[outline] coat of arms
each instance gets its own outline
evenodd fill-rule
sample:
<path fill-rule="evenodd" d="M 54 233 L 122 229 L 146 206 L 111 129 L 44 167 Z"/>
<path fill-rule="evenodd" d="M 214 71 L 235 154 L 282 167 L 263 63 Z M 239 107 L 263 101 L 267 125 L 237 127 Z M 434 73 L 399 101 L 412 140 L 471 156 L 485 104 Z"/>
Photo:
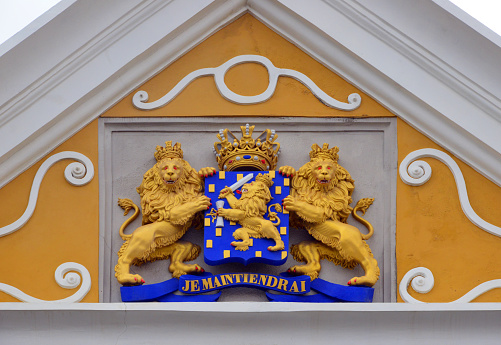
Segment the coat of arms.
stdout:
<path fill-rule="evenodd" d="M 374 199 L 361 199 L 354 208 L 350 206 L 354 183 L 347 171 L 338 164 L 338 147 L 312 145 L 311 160 L 297 171 L 288 165 L 276 170 L 280 149 L 275 131 L 267 129 L 253 139 L 254 126 L 241 126 L 242 135 L 239 139 L 228 129 L 220 130 L 213 150 L 220 170 L 204 168 L 197 172 L 184 160 L 180 145 L 167 142 L 165 148 L 157 147 L 157 164 L 146 173 L 142 184 L 137 190 L 142 198 L 143 226 L 126 236 L 123 229 L 139 214 L 139 208 L 127 199 L 121 199 L 118 204 L 127 212 L 133 208 L 136 213 L 121 226 L 120 233 L 125 242 L 119 253 L 116 275 L 122 285 L 122 301 L 216 301 L 222 289 L 235 286 L 255 287 L 266 291 L 268 299 L 275 301 L 326 302 L 350 301 L 367 302 L 372 300 L 373 289 L 358 289 L 356 285 L 371 286 L 379 279 L 379 268 L 366 242 L 373 232 L 372 225 L 358 215 L 357 210 L 364 214 Z M 265 264 L 279 266 L 284 265 L 290 252 L 294 259 L 305 264 L 293 266 L 279 276 L 236 272 L 213 275 L 197 264 L 188 264 L 202 252 L 205 263 L 211 266 L 232 262 Z M 173 278 L 162 283 L 146 285 L 141 276 L 129 274 L 129 266 L 169 258 Z M 365 276 L 352 278 L 346 286 L 336 285 L 319 278 L 322 258 L 349 269 L 359 265 L 365 270 Z M 204 228 L 204 243 L 200 245 L 180 240 L 188 229 L 196 226 Z M 313 239 L 289 246 L 289 215 L 295 231 L 307 230 Z M 355 227 L 346 223 L 350 214 L 368 228 L 370 234 L 364 235 Z M 311 287 L 317 294 L 308 293 Z M 212 291 L 217 293 L 203 294 Z"/>
<path fill-rule="evenodd" d="M 255 262 L 276 265 L 284 264 L 287 258 L 288 238 L 288 214 L 284 214 L 281 202 L 289 193 L 289 180 L 274 172 L 280 147 L 275 141 L 277 137 L 274 131 L 268 129 L 255 139 L 252 137 L 254 126 L 241 126 L 242 136 L 240 140 L 228 129 L 220 131 L 218 135 L 219 142 L 215 143 L 214 149 L 220 171 L 216 176 L 206 178 L 206 195 L 216 202 L 216 208 L 206 213 L 204 234 L 206 247 L 204 253 L 205 262 L 214 265 L 230 262 L 240 262 L 244 264 Z M 245 172 L 242 169 L 255 170 Z M 264 172 L 258 174 L 256 170 Z"/>

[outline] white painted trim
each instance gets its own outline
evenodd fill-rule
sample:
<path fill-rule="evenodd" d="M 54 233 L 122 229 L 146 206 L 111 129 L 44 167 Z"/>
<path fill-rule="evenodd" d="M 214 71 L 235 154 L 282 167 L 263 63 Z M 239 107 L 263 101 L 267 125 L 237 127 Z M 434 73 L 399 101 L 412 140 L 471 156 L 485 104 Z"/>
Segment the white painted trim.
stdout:
<path fill-rule="evenodd" d="M 214 76 L 216 86 L 222 97 L 229 101 L 237 104 L 250 105 L 266 102 L 273 96 L 280 76 L 290 77 L 300 82 L 304 85 L 325 105 L 336 109 L 347 111 L 357 109 L 361 103 L 361 96 L 356 93 L 348 95 L 348 103 L 341 102 L 331 97 L 322 90 L 308 77 L 302 73 L 294 70 L 275 67 L 269 59 L 263 56 L 257 55 L 240 55 L 229 60 L 218 67 L 214 68 L 207 68 L 199 69 L 190 73 L 175 85 L 166 95 L 155 101 L 146 104 L 149 98 L 147 91 L 138 91 L 133 97 L 132 102 L 135 107 L 142 110 L 149 110 L 161 108 L 169 103 L 180 93 L 194 80 L 200 77 L 207 76 Z M 269 77 L 269 83 L 267 88 L 263 93 L 253 96 L 246 96 L 240 95 L 230 90 L 225 83 L 225 76 L 229 69 L 237 65 L 245 63 L 255 63 L 263 65 L 267 70 Z"/>
<path fill-rule="evenodd" d="M 282 313 L 309 312 L 423 312 L 457 311 L 476 312 L 492 311 L 501 312 L 501 303 L 477 303 L 460 305 L 447 303 L 428 303 L 418 304 L 396 303 L 307 303 L 285 302 L 202 302 L 193 303 L 181 302 L 152 303 L 148 302 L 140 303 L 90 303 L 68 304 L 64 303 L 58 304 L 36 303 L 25 304 L 13 302 L 0 303 L 0 311 L 88 311 L 151 312 L 155 311 L 172 312 L 223 313 L 229 313 L 230 315 L 255 313 L 262 314 L 278 312 Z"/>
<path fill-rule="evenodd" d="M 402 279 L 399 286 L 399 292 L 402 299 L 407 303 L 426 303 L 413 298 L 407 291 L 409 283 L 415 291 L 424 294 L 432 290 L 434 283 L 434 277 L 431 271 L 424 267 L 417 267 L 407 272 Z M 471 290 L 460 298 L 450 302 L 455 304 L 460 303 L 468 303 L 483 294 L 489 291 L 497 288 L 501 288 L 501 279 L 497 279 L 482 283 Z"/>
<path fill-rule="evenodd" d="M 10 295 L 15 298 L 20 300 L 20 301 L 32 303 L 76 303 L 82 300 L 88 293 L 91 287 L 91 279 L 89 271 L 82 265 L 74 262 L 67 262 L 59 265 L 55 272 L 55 280 L 60 287 L 67 289 L 73 289 L 77 287 L 81 284 L 80 288 L 72 295 L 64 299 L 48 301 L 33 297 L 12 286 L 0 282 L 0 291 Z M 78 274 L 73 272 L 78 272 Z"/>
<path fill-rule="evenodd" d="M 490 233 L 496 236 L 501 236 L 501 228 L 487 222 L 477 215 L 470 204 L 464 178 L 460 169 L 456 162 L 447 154 L 439 150 L 427 148 L 414 151 L 408 154 L 402 161 L 399 168 L 399 173 L 402 181 L 411 186 L 421 186 L 431 178 L 432 170 L 429 164 L 424 161 L 420 161 L 417 159 L 429 157 L 434 158 L 442 162 L 449 168 L 453 175 L 456 183 L 460 202 L 463 212 L 472 223 L 481 229 Z"/>
<path fill-rule="evenodd" d="M 75 2 L 41 29 L 18 44 L 1 57 L 2 83 L 0 87 L 0 188 L 83 127 L 129 92 L 221 27 L 236 18 L 247 10 L 319 61 L 369 94 L 399 116 L 497 184 L 501 185 L 501 143 L 497 138 L 500 130 L 501 106 L 500 70 L 498 64 L 501 49 L 430 0 L 418 1 L 409 6 L 399 0 L 312 1 L 278 0 L 201 0 L 197 2 L 148 0 L 108 0 L 88 6 L 85 2 Z M 478 51 L 482 51 L 482 64 L 478 63 Z M 37 46 L 36 63 L 31 52 Z M 416 23 L 425 16 L 427 25 Z"/>
<path fill-rule="evenodd" d="M 501 186 L 501 143 L 496 138 L 500 129 L 501 105 L 499 90 L 489 89 L 499 95 L 489 94 L 484 88 L 474 84 L 472 76 L 466 77 L 430 51 L 421 46 L 401 31 L 407 28 L 392 26 L 387 19 L 376 16 L 373 11 L 382 1 L 331 1 L 314 0 L 306 2 L 296 1 L 274 1 L 252 0 L 249 4 L 254 15 L 325 65 L 373 97 L 400 117 L 466 162 L 495 183 Z M 411 18 L 416 15 L 410 12 L 417 6 L 430 7 L 429 1 L 418 1 L 410 7 L 399 1 L 383 0 L 387 5 L 385 14 L 393 15 L 391 19 L 403 15 Z M 499 83 L 486 73 L 482 76 L 493 85 Z M 435 28 L 438 32 L 428 39 L 440 39 L 442 28 Z M 470 66 L 479 66 L 478 62 L 472 62 Z M 439 26 L 444 23 L 435 23 Z"/>
<path fill-rule="evenodd" d="M 436 4 L 452 14 L 452 15 L 460 20 L 477 32 L 484 37 L 485 37 L 497 45 L 501 47 L 501 36 L 496 33 L 492 30 L 479 21 L 463 10 L 448 0 L 433 0 Z"/>
<path fill-rule="evenodd" d="M 14 222 L 6 226 L 0 228 L 0 237 L 10 234 L 18 230 L 26 224 L 33 214 L 36 206 L 40 186 L 45 175 L 50 168 L 56 163 L 65 159 L 73 159 L 79 161 L 68 164 L 64 172 L 65 179 L 74 186 L 82 186 L 87 184 L 94 178 L 94 168 L 92 162 L 84 155 L 77 152 L 65 151 L 53 155 L 46 160 L 40 167 L 35 175 L 30 193 L 28 205 L 22 216 Z"/>
<path fill-rule="evenodd" d="M 176 303 L 100 304 L 33 304 L 11 303 L 0 304 L 0 319 L 2 323 L 2 341 L 7 344 L 67 344 L 69 339 L 74 344 L 126 344 L 159 343 L 188 344 L 276 344 L 352 344 L 354 338 L 367 340 L 374 345 L 382 344 L 387 345 L 399 344 L 422 345 L 425 338 L 428 344 L 470 345 L 480 342 L 484 345 L 499 345 L 501 309 L 500 303 L 446 304 L 332 304 L 248 303 L 229 302 L 225 303 Z"/>
<path fill-rule="evenodd" d="M 4 42 L 0 44 L 0 57 L 8 52 L 8 51 L 22 42 L 39 30 L 60 14 L 70 6 L 77 0 L 61 0 L 53 6 L 22 29 Z"/>
<path fill-rule="evenodd" d="M 140 84 L 191 49 L 229 21 L 239 16 L 245 9 L 243 0 L 203 0 L 191 2 L 189 7 L 183 0 L 172 0 L 168 2 L 162 0 L 130 1 L 111 0 L 87 6 L 84 2 L 76 2 L 70 9 L 82 17 L 103 20 L 98 24 L 106 28 L 75 53 L 62 52 L 49 45 L 39 52 L 57 66 L 41 77 L 26 82 L 24 91 L 10 99 L 1 98 L 20 88 L 12 87 L 24 79 L 37 77 L 43 70 L 30 71 L 41 64 L 25 64 L 31 68 L 22 71 L 22 66 L 4 58 L 0 59 L 0 70 L 9 71 L 2 78 L 0 87 L 9 85 L 8 92 L 0 92 L 0 188 L 81 129 Z M 73 41 L 79 36 L 75 31 L 87 33 L 90 28 L 87 20 L 75 21 L 69 18 L 65 21 L 69 27 L 65 30 L 59 25 L 47 28 L 48 34 L 40 40 L 66 40 L 58 37 L 67 31 Z M 105 20 L 112 20 L 118 12 L 123 16 L 110 23 L 104 21 L 102 13 L 109 13 Z M 23 45 L 18 51 L 22 56 L 33 55 L 25 52 Z M 35 96 L 28 106 L 23 100 Z M 38 44 L 36 40 L 30 36 L 31 44 Z M 132 66 L 126 65 L 134 60 Z"/>

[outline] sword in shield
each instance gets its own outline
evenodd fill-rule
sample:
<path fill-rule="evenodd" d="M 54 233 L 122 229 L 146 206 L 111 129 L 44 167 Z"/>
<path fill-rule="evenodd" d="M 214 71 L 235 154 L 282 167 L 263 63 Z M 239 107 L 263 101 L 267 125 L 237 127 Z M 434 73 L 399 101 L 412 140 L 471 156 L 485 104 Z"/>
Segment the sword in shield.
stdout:
<path fill-rule="evenodd" d="M 272 171 L 258 173 L 254 171 L 227 171 L 205 179 L 206 196 L 217 200 L 213 208 L 205 213 L 204 222 L 204 261 L 210 265 L 219 265 L 232 262 L 238 262 L 246 265 L 250 263 L 260 263 L 272 265 L 283 265 L 287 259 L 289 244 L 289 234 L 288 230 L 289 216 L 287 210 L 282 210 L 279 203 L 266 202 L 266 212 L 262 215 L 251 216 L 262 225 L 259 228 L 260 236 L 253 236 L 252 229 L 245 227 L 237 221 L 232 221 L 217 214 L 228 205 L 228 210 L 232 209 L 225 194 L 223 199 L 217 199 L 223 189 L 229 190 L 238 193 L 244 184 L 248 184 L 260 178 L 250 189 L 258 188 L 259 194 L 247 195 L 247 199 L 263 197 L 265 193 L 260 184 L 266 185 L 272 200 L 282 199 L 289 194 L 289 181 L 285 182 L 286 178 Z M 243 194 L 239 197 L 237 196 L 233 199 L 242 200 Z M 283 249 L 279 248 L 283 242 Z M 271 187 L 268 182 L 273 182 Z M 279 236 L 275 236 L 278 231 Z"/>
<path fill-rule="evenodd" d="M 254 174 L 253 173 L 249 173 L 241 179 L 229 187 L 233 192 L 244 185 L 246 183 L 251 180 L 254 176 Z M 219 216 L 217 218 L 216 224 L 216 228 L 220 228 L 224 227 L 224 221 L 223 217 Z M 218 210 L 222 207 L 224 206 L 224 200 L 220 200 L 216 202 L 216 206 Z"/>

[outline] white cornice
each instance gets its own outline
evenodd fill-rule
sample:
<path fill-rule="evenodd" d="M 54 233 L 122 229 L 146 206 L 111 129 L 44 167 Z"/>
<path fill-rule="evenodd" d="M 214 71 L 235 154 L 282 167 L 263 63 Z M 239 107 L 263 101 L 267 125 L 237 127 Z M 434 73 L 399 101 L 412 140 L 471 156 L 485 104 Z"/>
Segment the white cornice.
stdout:
<path fill-rule="evenodd" d="M 1 86 L 0 91 L 0 187 L 5 184 L 79 130 L 132 90 L 220 28 L 248 11 L 326 66 L 366 92 L 403 119 L 496 183 L 501 186 L 501 141 L 497 140 L 501 129 L 501 71 L 498 67 L 501 48 L 458 19 L 431 0 L 412 2 L 412 6 L 404 6 L 400 0 L 231 0 L 166 1 L 156 0 L 111 0 L 91 3 L 76 1 L 52 20 L 0 57 Z M 420 24 L 415 17 L 427 15 Z"/>
<path fill-rule="evenodd" d="M 484 90 L 444 61 L 419 45 L 388 23 L 355 2 L 335 1 L 309 1 L 306 8 L 302 2 L 252 0 L 250 4 L 254 15 L 325 65 L 366 92 L 392 111 L 497 184 L 501 186 L 501 142 L 497 139 L 501 126 L 501 116 L 500 99 Z"/>
<path fill-rule="evenodd" d="M 353 344 L 354 335 L 358 339 L 370 339 L 370 344 L 421 344 L 425 341 L 431 344 L 452 344 L 457 345 L 481 343 L 486 345 L 499 344 L 499 319 L 501 315 L 501 305 L 497 303 L 447 304 L 438 303 L 422 304 L 392 303 L 313 303 L 219 302 L 215 303 L 105 303 L 69 304 L 1 303 L 0 308 L 0 319 L 2 323 L 2 341 L 6 344 L 64 344 L 72 341 L 78 344 L 114 344 L 145 343 L 144 338 L 150 343 L 163 343 L 198 344 L 232 344 L 236 343 L 281 344 L 295 345 L 308 343 L 323 344 Z"/>
<path fill-rule="evenodd" d="M 57 65 L 41 77 L 27 81 L 25 88 L 0 106 L 0 180 L 0 188 L 86 125 L 140 84 L 185 53 L 245 10 L 245 1 L 201 0 L 186 6 L 186 2 L 179 0 L 166 1 L 162 0 L 136 1 L 136 5 L 123 9 L 122 1 L 106 1 L 108 3 L 117 2 L 118 9 L 126 13 L 108 24 L 99 22 L 106 29 L 88 41 L 82 43 L 82 48 L 62 58 L 48 50 L 43 52 L 46 59 Z M 91 17 L 103 9 L 98 6 L 84 6 L 85 8 L 71 9 L 79 12 L 82 17 Z M 6 83 L 15 81 L 18 69 L 13 67 L 6 75 Z M 47 30 L 46 40 L 51 40 L 51 31 L 62 31 L 57 26 Z M 82 5 L 80 1 L 73 6 Z M 3 64 L 0 59 L 0 71 Z M 85 30 L 85 25 L 80 29 Z"/>

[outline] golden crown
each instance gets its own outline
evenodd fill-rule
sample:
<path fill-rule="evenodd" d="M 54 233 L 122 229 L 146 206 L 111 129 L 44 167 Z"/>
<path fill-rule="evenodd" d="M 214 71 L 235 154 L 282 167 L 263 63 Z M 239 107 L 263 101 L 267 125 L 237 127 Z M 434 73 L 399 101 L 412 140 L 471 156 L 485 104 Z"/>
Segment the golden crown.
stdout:
<path fill-rule="evenodd" d="M 312 149 L 309 154 L 310 158 L 310 159 L 319 158 L 327 159 L 332 160 L 337 163 L 339 156 L 337 153 L 339 152 L 339 148 L 336 146 L 330 149 L 328 148 L 330 144 L 324 143 L 322 148 L 316 144 L 313 144 L 311 148 Z"/>
<path fill-rule="evenodd" d="M 172 145 L 172 141 L 168 141 L 166 142 L 165 143 L 166 147 L 156 146 L 156 151 L 154 155 L 157 161 L 158 162 L 166 158 L 183 158 L 183 152 L 181 148 L 181 143 L 176 143 L 173 147 Z"/>
<path fill-rule="evenodd" d="M 272 186 L 274 183 L 272 179 L 269 174 L 258 174 L 256 178 L 255 179 L 256 181 L 264 183 L 268 188 Z"/>
<path fill-rule="evenodd" d="M 280 150 L 280 144 L 276 142 L 277 136 L 274 130 L 267 129 L 260 134 L 256 139 L 251 138 L 255 126 L 246 125 L 241 127 L 242 136 L 239 140 L 229 129 L 221 129 L 217 136 L 220 142 L 214 142 L 214 150 L 220 171 L 251 170 L 265 171 L 275 170 Z"/>

